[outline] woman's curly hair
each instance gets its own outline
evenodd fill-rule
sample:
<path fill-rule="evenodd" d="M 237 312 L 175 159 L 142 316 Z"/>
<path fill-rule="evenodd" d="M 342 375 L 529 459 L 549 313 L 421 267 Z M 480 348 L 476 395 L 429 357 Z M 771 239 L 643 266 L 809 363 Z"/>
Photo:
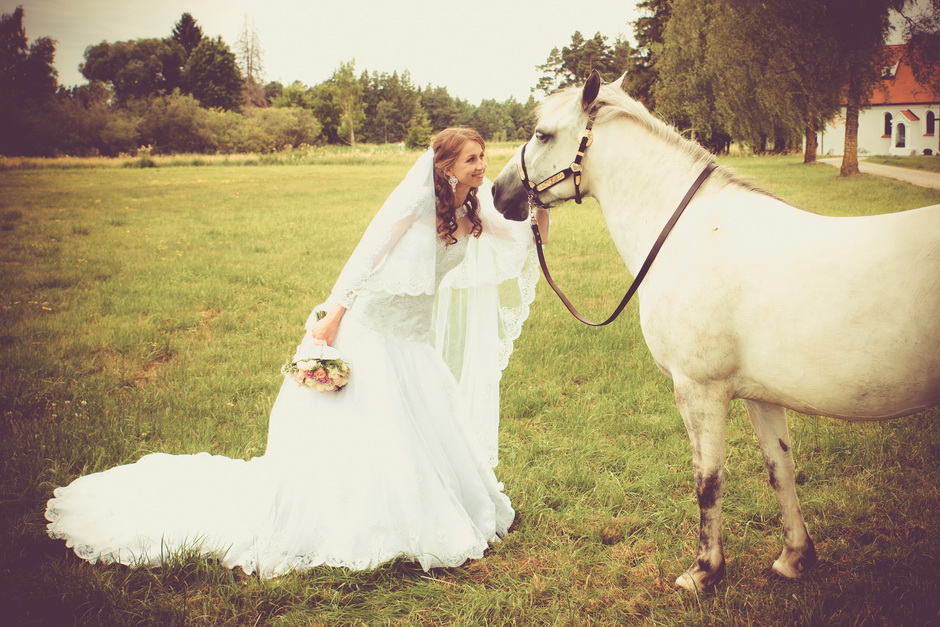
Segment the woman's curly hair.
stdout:
<path fill-rule="evenodd" d="M 484 140 L 477 131 L 467 128 L 452 127 L 443 130 L 433 137 L 431 145 L 434 153 L 434 181 L 438 222 L 438 234 L 447 240 L 448 245 L 456 243 L 457 239 L 452 236 L 457 229 L 456 206 L 455 195 L 444 172 L 453 166 L 467 141 L 475 141 L 485 148 Z M 482 226 L 479 216 L 479 201 L 477 197 L 477 188 L 471 187 L 464 203 L 472 226 L 470 233 L 477 238 L 482 232 Z"/>

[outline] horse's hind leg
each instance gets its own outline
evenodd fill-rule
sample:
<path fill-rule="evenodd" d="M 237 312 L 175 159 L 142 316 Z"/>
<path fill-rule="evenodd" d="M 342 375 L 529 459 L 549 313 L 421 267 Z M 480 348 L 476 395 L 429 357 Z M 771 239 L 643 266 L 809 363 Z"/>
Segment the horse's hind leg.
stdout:
<path fill-rule="evenodd" d="M 730 396 L 726 390 L 719 386 L 708 386 L 689 381 L 675 381 L 676 400 L 690 439 L 693 457 L 697 498 L 700 510 L 700 531 L 698 552 L 695 561 L 689 569 L 676 580 L 676 585 L 690 590 L 703 592 L 708 591 L 724 576 L 725 568 L 722 538 L 722 513 L 723 475 L 725 440 L 725 427 Z"/>
<path fill-rule="evenodd" d="M 807 532 L 795 488 L 795 467 L 788 433 L 785 407 L 754 401 L 746 401 L 745 405 L 760 442 L 765 465 L 781 511 L 784 531 L 784 546 L 781 554 L 773 565 L 773 570 L 784 577 L 799 578 L 815 565 L 817 557 L 813 543 Z"/>

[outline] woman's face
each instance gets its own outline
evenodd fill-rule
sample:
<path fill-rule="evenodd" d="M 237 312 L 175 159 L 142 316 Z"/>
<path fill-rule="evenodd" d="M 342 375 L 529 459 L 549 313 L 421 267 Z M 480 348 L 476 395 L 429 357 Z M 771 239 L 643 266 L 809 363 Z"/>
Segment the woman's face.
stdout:
<path fill-rule="evenodd" d="M 458 180 L 458 185 L 468 187 L 479 187 L 483 184 L 487 163 L 483 147 L 476 141 L 468 140 L 463 146 L 459 155 L 452 168 L 452 173 Z"/>

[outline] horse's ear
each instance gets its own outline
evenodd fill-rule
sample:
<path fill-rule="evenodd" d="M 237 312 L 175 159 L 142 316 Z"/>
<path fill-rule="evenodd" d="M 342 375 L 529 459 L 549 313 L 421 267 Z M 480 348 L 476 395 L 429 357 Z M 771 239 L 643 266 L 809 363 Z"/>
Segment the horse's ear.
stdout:
<path fill-rule="evenodd" d="M 596 69 L 592 69 L 591 73 L 584 85 L 582 93 L 582 106 L 585 111 L 589 110 L 596 100 L 598 95 L 601 84 L 601 79 L 599 74 Z"/>

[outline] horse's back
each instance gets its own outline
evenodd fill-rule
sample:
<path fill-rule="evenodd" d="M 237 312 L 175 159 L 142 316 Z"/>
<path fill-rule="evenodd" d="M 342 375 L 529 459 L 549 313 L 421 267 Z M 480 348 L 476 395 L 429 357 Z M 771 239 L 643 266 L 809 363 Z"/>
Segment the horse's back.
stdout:
<path fill-rule="evenodd" d="M 661 342 L 650 342 L 651 349 L 673 343 L 672 349 L 660 349 L 665 370 L 698 379 L 720 376 L 733 383 L 736 396 L 777 403 L 805 412 L 848 418 L 875 419 L 904 415 L 940 403 L 940 205 L 889 214 L 846 218 L 823 217 L 758 197 L 754 205 L 719 210 L 710 223 L 701 220 L 696 237 L 701 240 L 694 263 L 676 264 L 674 288 L 690 293 L 684 297 L 663 299 L 675 311 L 648 311 L 649 317 L 668 316 L 672 321 Z M 650 321 L 650 330 L 662 327 Z"/>

